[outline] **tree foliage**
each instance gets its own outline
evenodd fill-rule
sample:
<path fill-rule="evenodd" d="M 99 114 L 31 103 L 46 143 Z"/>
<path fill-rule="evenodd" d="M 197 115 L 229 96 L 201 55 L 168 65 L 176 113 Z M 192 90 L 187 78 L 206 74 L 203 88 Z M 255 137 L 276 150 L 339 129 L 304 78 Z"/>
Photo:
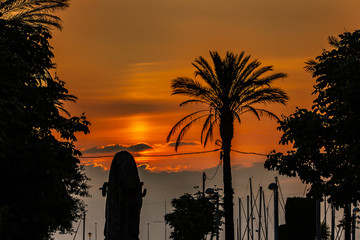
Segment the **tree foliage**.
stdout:
<path fill-rule="evenodd" d="M 324 194 L 329 196 L 328 200 L 337 206 L 343 207 L 347 204 L 356 202 L 360 200 L 360 124 L 360 30 L 351 33 L 347 32 L 339 35 L 339 39 L 331 36 L 328 41 L 333 48 L 329 50 L 323 50 L 322 54 L 315 59 L 307 62 L 306 70 L 310 72 L 316 80 L 314 93 L 316 97 L 311 110 L 299 109 L 294 113 L 280 121 L 279 130 L 283 131 L 280 144 L 293 144 L 293 149 L 286 154 L 272 151 L 265 164 L 266 169 L 277 170 L 281 174 L 292 176 L 299 176 L 302 181 L 311 184 L 311 188 L 308 194 L 309 197 L 319 198 Z"/>
<path fill-rule="evenodd" d="M 166 223 L 170 225 L 173 229 L 170 238 L 177 240 L 201 240 L 205 239 L 206 235 L 210 233 L 215 234 L 216 228 L 216 199 L 214 195 L 212 198 L 204 196 L 199 192 L 193 195 L 189 194 L 185 194 L 179 197 L 172 200 L 171 204 L 174 209 L 173 212 L 166 214 L 165 219 Z M 223 212 L 219 210 L 219 220 Z"/>
<path fill-rule="evenodd" d="M 168 143 L 171 137 L 179 130 L 176 140 L 175 149 L 176 151 L 181 141 L 189 129 L 197 122 L 204 120 L 203 126 L 201 132 L 201 141 L 205 147 L 207 142 L 213 140 L 214 136 L 214 130 L 218 128 L 221 138 L 221 146 L 223 154 L 224 201 L 225 219 L 225 235 L 227 240 L 234 240 L 233 203 L 233 195 L 230 158 L 231 144 L 234 134 L 234 123 L 238 122 L 240 125 L 243 114 L 250 113 L 254 115 L 260 120 L 263 115 L 277 119 L 276 115 L 262 107 L 262 105 L 277 103 L 285 104 L 288 98 L 285 92 L 278 88 L 273 86 L 274 81 L 287 76 L 283 73 L 270 73 L 274 70 L 272 66 L 261 66 L 261 62 L 257 60 L 250 60 L 250 55 L 246 56 L 244 51 L 237 55 L 228 51 L 223 59 L 217 52 L 210 51 L 210 55 L 212 60 L 212 65 L 202 57 L 197 58 L 193 64 L 196 69 L 195 76 L 199 76 L 203 81 L 203 83 L 189 77 L 181 77 L 177 78 L 172 81 L 172 95 L 185 95 L 188 99 L 180 104 L 180 106 L 185 106 L 189 104 L 200 104 L 205 105 L 207 109 L 200 110 L 192 113 L 181 119 L 171 130 L 167 138 Z"/>
<path fill-rule="evenodd" d="M 88 187 L 86 183 L 87 179 L 77 157 L 82 154 L 74 146 L 76 132 L 89 133 L 89 123 L 84 115 L 77 117 L 71 117 L 64 108 L 64 101 L 75 101 L 76 97 L 69 94 L 64 82 L 57 77 L 50 76 L 49 70 L 54 68 L 52 48 L 49 43 L 51 33 L 48 28 L 40 25 L 31 25 L 26 22 L 6 20 L 0 15 L 0 162 L 1 166 L 0 178 L 2 194 L 0 200 L 0 239 L 14 240 L 21 239 L 49 239 L 56 230 L 64 232 L 72 230 L 72 222 L 80 217 L 83 209 L 83 203 L 78 196 L 86 196 Z M 5 4 L 17 2 L 31 2 L 29 1 L 1 1 L 1 13 Z M 45 1 L 36 1 L 40 3 Z"/>

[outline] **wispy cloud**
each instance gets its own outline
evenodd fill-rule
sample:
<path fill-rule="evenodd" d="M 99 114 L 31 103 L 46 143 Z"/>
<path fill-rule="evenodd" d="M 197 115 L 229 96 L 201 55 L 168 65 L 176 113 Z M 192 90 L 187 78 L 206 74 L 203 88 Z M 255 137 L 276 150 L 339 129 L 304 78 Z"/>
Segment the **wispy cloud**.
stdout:
<path fill-rule="evenodd" d="M 184 142 L 180 142 L 179 145 L 180 146 L 196 146 L 201 144 L 199 142 L 191 141 L 182 141 Z M 167 145 L 171 147 L 174 147 L 176 143 L 174 142 L 169 142 Z"/>
<path fill-rule="evenodd" d="M 141 152 L 147 150 L 153 149 L 153 147 L 145 143 L 137 143 L 139 144 L 131 145 L 127 145 L 115 144 L 104 146 L 99 147 L 95 147 L 82 151 L 83 154 L 90 154 L 109 153 L 113 153 L 121 151 L 127 151 L 135 153 L 137 152 Z"/>

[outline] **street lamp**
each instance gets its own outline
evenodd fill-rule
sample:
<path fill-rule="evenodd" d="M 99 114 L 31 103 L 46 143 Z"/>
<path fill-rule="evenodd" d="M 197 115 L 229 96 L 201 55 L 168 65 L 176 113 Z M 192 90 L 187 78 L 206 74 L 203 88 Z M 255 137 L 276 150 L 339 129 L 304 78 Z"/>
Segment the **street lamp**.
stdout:
<path fill-rule="evenodd" d="M 273 191 L 274 193 L 274 240 L 278 240 L 278 230 L 279 224 L 278 207 L 278 185 L 275 183 L 271 183 L 268 187 L 268 189 Z"/>
<path fill-rule="evenodd" d="M 207 188 L 205 192 L 207 194 L 211 196 L 214 195 L 216 196 L 216 240 L 219 240 L 219 224 L 220 226 L 219 221 L 219 196 L 218 192 L 214 191 L 216 190 L 212 188 Z"/>
<path fill-rule="evenodd" d="M 356 212 L 357 214 L 360 210 L 358 207 L 355 207 L 353 210 L 353 216 L 352 231 L 352 240 L 355 240 L 355 236 L 356 224 Z"/>

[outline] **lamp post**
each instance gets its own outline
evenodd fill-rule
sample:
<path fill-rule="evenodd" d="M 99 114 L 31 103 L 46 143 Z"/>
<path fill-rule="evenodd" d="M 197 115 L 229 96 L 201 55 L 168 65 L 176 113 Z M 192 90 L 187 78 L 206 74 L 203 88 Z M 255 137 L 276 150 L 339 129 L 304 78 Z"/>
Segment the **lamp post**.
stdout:
<path fill-rule="evenodd" d="M 220 218 L 219 220 L 219 196 L 218 192 L 217 192 L 212 188 L 207 188 L 205 192 L 206 194 L 211 195 L 215 195 L 216 197 L 216 240 L 219 240 L 219 224 L 220 226 L 219 222 Z"/>
<path fill-rule="evenodd" d="M 272 190 L 274 193 L 274 240 L 278 240 L 278 230 L 279 224 L 278 207 L 278 185 L 275 183 L 271 183 L 268 187 L 268 189 Z"/>
<path fill-rule="evenodd" d="M 352 240 L 355 240 L 355 236 L 356 224 L 356 213 L 360 211 L 360 209 L 357 207 L 356 206 L 353 210 L 353 215 L 352 230 Z"/>

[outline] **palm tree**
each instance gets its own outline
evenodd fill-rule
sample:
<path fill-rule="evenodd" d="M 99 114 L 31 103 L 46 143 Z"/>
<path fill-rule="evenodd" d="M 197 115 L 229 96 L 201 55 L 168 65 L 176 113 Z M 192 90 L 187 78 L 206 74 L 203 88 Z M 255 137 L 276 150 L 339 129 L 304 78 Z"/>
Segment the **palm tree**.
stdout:
<path fill-rule="evenodd" d="M 47 29 L 56 28 L 61 29 L 61 19 L 51 13 L 57 10 L 61 10 L 67 8 L 69 5 L 69 0 L 0 0 L 0 20 L 5 20 L 11 22 L 20 23 L 35 27 L 41 27 Z"/>
<path fill-rule="evenodd" d="M 231 52 L 227 52 L 223 60 L 216 51 L 210 51 L 210 55 L 212 59 L 213 67 L 202 57 L 197 58 L 192 65 L 196 68 L 195 73 L 195 77 L 199 76 L 204 80 L 205 85 L 194 79 L 185 77 L 181 77 L 177 78 L 172 81 L 172 95 L 183 95 L 189 98 L 180 104 L 181 107 L 191 103 L 207 105 L 207 109 L 194 112 L 188 115 L 175 124 L 171 130 L 167 138 L 168 143 L 171 137 L 179 130 L 180 130 L 176 140 L 175 148 L 176 152 L 180 143 L 187 131 L 197 122 L 203 119 L 204 121 L 201 133 L 201 142 L 205 148 L 207 142 L 213 140 L 213 132 L 216 127 L 219 127 L 223 160 L 224 201 L 225 221 L 225 240 L 234 240 L 233 203 L 233 196 L 230 155 L 232 141 L 234 133 L 234 124 L 235 120 L 240 124 L 242 115 L 249 112 L 253 114 L 259 119 L 263 115 L 273 118 L 278 119 L 276 115 L 271 112 L 259 107 L 259 104 L 278 103 L 285 104 L 288 99 L 287 95 L 283 90 L 271 86 L 273 81 L 288 76 L 284 73 L 274 73 L 267 76 L 262 75 L 273 70 L 272 66 L 260 67 L 261 63 L 257 60 L 250 61 L 250 56 L 245 56 L 245 53 L 235 54 Z"/>

